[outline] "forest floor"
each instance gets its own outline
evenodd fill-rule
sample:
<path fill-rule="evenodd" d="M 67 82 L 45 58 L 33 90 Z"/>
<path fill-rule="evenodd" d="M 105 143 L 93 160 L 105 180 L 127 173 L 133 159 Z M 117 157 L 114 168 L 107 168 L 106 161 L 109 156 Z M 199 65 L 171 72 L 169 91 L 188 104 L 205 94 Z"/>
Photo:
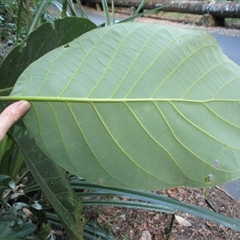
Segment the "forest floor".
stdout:
<path fill-rule="evenodd" d="M 114 233 L 115 239 L 120 240 L 158 240 L 167 239 L 167 234 L 170 224 L 172 215 L 167 213 L 153 212 L 132 209 L 111 207 L 91 208 L 89 207 L 85 209 L 86 213 L 86 218 L 90 221 L 96 221 L 101 226 L 103 226 Z M 207 202 L 204 197 L 204 192 L 202 189 L 198 189 L 182 187 L 171 189 L 158 192 L 158 193 L 180 201 L 206 208 L 225 215 L 240 219 L 240 203 L 235 200 L 222 189 L 218 187 L 215 187 L 208 189 Z M 186 221 L 180 224 L 175 220 L 169 240 L 236 240 L 240 239 L 240 233 L 223 226 L 204 219 L 181 212 L 176 212 L 177 215 L 185 219 Z"/>

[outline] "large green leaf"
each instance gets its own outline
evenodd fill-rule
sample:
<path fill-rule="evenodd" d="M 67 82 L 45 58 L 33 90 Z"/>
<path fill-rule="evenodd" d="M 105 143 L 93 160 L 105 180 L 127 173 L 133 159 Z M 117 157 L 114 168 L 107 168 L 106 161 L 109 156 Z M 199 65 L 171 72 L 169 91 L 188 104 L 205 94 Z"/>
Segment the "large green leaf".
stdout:
<path fill-rule="evenodd" d="M 185 185 L 193 187 L 208 187 L 232 180 L 239 176 L 240 143 L 240 108 L 239 104 L 240 94 L 239 88 L 240 68 L 223 54 L 216 40 L 209 34 L 202 31 L 177 29 L 167 26 L 132 23 L 127 23 L 94 30 L 83 35 L 74 41 L 47 54 L 30 66 L 19 78 L 9 99 L 26 99 L 32 102 L 32 107 L 23 120 L 38 145 L 47 155 L 61 166 L 74 174 L 94 182 L 98 182 L 108 185 L 152 190 L 167 188 L 172 186 Z"/>

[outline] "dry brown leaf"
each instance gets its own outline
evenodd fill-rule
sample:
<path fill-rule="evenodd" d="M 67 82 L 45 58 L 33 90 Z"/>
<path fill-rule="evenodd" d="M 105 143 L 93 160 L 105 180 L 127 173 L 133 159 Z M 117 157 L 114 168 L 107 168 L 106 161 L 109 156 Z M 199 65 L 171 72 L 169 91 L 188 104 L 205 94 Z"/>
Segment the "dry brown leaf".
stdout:
<path fill-rule="evenodd" d="M 190 227 L 191 225 L 191 223 L 182 217 L 177 215 L 175 215 L 175 218 L 177 222 L 181 225 L 186 227 Z"/>
<path fill-rule="evenodd" d="M 149 231 L 147 230 L 145 230 L 144 232 L 143 230 L 140 240 L 152 240 L 152 237 Z"/>

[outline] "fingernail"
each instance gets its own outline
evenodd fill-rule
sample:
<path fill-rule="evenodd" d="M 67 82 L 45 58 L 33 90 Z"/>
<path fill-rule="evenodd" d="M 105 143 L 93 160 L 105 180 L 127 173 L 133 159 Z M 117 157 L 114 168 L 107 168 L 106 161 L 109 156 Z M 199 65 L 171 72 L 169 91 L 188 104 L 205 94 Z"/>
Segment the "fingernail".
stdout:
<path fill-rule="evenodd" d="M 24 100 L 21 100 L 19 103 L 18 107 L 20 110 L 25 112 L 29 110 L 31 106 L 30 103 Z"/>

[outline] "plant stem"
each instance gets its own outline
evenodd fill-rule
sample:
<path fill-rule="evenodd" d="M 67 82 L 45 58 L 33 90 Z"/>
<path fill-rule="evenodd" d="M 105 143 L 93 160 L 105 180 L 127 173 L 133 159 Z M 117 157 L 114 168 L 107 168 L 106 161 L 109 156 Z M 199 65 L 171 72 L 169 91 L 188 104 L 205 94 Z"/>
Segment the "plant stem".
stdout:
<path fill-rule="evenodd" d="M 184 99 L 152 98 L 103 98 L 73 97 L 64 97 L 58 96 L 54 97 L 50 96 L 14 96 L 8 95 L 10 96 L 0 96 L 0 101 L 17 101 L 22 100 L 38 102 L 76 102 L 97 103 L 109 103 L 114 102 L 118 103 L 139 102 L 171 102 L 169 103 L 182 102 L 197 103 L 208 104 L 206 103 L 218 102 L 220 103 L 225 102 L 240 103 L 240 100 L 228 99 L 218 99 L 198 100 Z"/>
<path fill-rule="evenodd" d="M 171 222 L 170 223 L 166 238 L 166 240 L 169 240 L 170 235 L 172 230 L 175 218 L 175 216 L 176 215 L 172 214 Z"/>

